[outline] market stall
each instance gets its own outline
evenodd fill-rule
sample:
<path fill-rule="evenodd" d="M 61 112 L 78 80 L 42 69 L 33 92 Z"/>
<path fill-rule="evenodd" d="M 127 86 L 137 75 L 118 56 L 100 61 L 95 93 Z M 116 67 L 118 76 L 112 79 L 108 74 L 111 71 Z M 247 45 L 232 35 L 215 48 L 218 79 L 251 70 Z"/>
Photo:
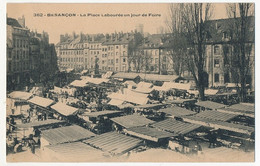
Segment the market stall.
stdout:
<path fill-rule="evenodd" d="M 116 155 L 118 156 L 127 153 L 136 148 L 142 145 L 143 145 L 143 141 L 139 139 L 128 136 L 115 132 L 107 132 L 109 133 L 105 133 L 83 141 L 85 143 L 93 147 L 100 149 L 105 152 L 109 153 L 111 155 Z"/>

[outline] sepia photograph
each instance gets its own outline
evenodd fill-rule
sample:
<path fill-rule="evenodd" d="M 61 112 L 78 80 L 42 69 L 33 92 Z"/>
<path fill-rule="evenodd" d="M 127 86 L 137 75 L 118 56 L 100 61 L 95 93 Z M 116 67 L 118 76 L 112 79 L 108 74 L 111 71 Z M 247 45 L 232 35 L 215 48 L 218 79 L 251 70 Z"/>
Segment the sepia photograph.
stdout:
<path fill-rule="evenodd" d="M 255 19 L 255 3 L 196 3 L 185 3 L 6 3 L 6 15 L 5 19 L 6 33 L 6 70 L 5 114 L 6 146 L 5 155 L 7 163 L 28 162 L 155 162 L 255 162 Z"/>

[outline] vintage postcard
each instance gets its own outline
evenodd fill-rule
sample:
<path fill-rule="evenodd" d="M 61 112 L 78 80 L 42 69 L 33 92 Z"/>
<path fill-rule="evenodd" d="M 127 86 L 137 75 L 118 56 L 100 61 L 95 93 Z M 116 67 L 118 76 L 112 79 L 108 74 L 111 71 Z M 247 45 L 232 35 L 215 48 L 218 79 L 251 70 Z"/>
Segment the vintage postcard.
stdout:
<path fill-rule="evenodd" d="M 6 162 L 255 162 L 255 3 L 232 3 L 37 3 L 7 3 L 6 18 Z"/>

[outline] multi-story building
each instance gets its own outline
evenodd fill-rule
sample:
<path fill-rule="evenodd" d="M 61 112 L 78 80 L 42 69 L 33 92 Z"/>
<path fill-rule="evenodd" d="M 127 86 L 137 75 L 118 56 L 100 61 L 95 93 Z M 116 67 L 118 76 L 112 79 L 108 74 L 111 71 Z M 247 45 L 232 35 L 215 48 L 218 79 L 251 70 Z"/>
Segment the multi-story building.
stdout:
<path fill-rule="evenodd" d="M 61 35 L 60 42 L 56 45 L 56 49 L 59 59 L 59 68 L 62 69 L 72 68 L 75 69 L 89 69 L 93 70 L 97 66 L 99 70 L 108 71 L 128 71 L 128 61 L 127 63 L 128 52 L 129 34 L 118 33 L 113 33 L 112 35 L 108 35 L 104 36 L 103 34 L 89 35 L 85 35 L 81 34 L 80 36 L 75 35 L 75 34 L 71 36 L 67 35 Z M 83 59 L 82 63 L 78 61 L 73 60 L 77 56 L 77 52 L 79 52 Z M 72 48 L 76 54 L 70 53 Z"/>
<path fill-rule="evenodd" d="M 58 58 L 58 64 L 60 69 L 66 69 L 71 68 L 77 70 L 83 70 L 85 67 L 85 45 L 84 38 L 83 34 L 77 35 L 74 32 L 72 36 L 67 35 L 61 35 L 60 37 L 60 41 L 56 46 L 56 50 Z"/>
<path fill-rule="evenodd" d="M 173 44 L 171 34 L 156 34 L 143 36 L 143 43 L 136 48 L 132 48 L 133 40 L 135 36 L 134 32 L 128 33 L 124 33 L 116 33 L 97 36 L 99 35 L 85 35 L 83 42 L 84 51 L 83 52 L 84 69 L 93 69 L 97 64 L 100 70 L 106 71 L 123 72 L 129 71 L 134 72 L 167 74 L 180 74 L 184 76 L 190 73 L 185 65 L 185 62 L 176 60 L 172 52 Z M 228 26 L 232 19 L 222 19 L 220 20 L 213 20 L 208 22 L 211 28 L 210 29 L 206 45 L 205 64 L 204 69 L 208 76 L 209 87 L 216 86 L 222 86 L 229 82 L 234 83 L 239 82 L 237 74 L 240 73 L 236 70 L 234 70 L 235 63 L 234 58 L 236 56 L 233 44 L 230 39 L 231 31 Z M 61 49 L 57 49 L 57 53 L 60 57 L 61 62 L 59 67 L 70 68 L 76 68 L 70 59 L 75 57 L 75 54 L 69 54 L 70 58 L 69 59 L 68 54 L 63 52 L 68 49 L 66 45 L 80 43 L 80 40 L 75 34 L 71 36 L 65 35 L 61 35 L 61 41 L 57 46 Z M 247 42 L 247 53 L 250 60 L 250 68 L 247 77 L 247 83 L 252 85 L 254 88 L 254 38 L 253 35 Z M 254 25 L 251 23 L 249 28 L 250 34 L 254 34 Z M 79 47 L 72 47 L 79 51 Z M 131 55 L 128 53 L 133 51 L 135 52 Z M 143 29 L 141 25 L 139 29 Z M 77 64 L 82 65 L 82 62 Z M 177 64 L 180 66 L 175 66 Z"/>
<path fill-rule="evenodd" d="M 142 45 L 138 47 L 138 52 L 136 53 L 138 58 L 131 63 L 131 68 L 136 72 L 138 71 L 148 73 L 157 73 L 164 74 L 172 70 L 172 65 L 170 58 L 168 54 L 168 50 L 166 49 L 162 40 L 162 39 L 164 35 L 162 34 L 155 34 L 145 37 Z"/>
<path fill-rule="evenodd" d="M 19 85 L 25 84 L 29 82 L 30 78 L 29 47 L 29 28 L 28 30 L 25 26 L 24 16 L 23 18 L 21 18 L 23 24 L 22 25 L 15 19 L 11 18 L 7 18 L 7 85 L 8 89 L 13 89 Z"/>
<path fill-rule="evenodd" d="M 107 70 L 111 71 L 120 72 L 124 72 L 128 71 L 128 61 L 127 63 L 128 57 L 128 47 L 130 40 L 130 35 L 129 33 L 125 33 L 125 34 L 121 32 L 122 33 L 114 33 L 110 36 L 108 36 L 106 37 L 106 41 L 102 44 L 104 48 L 104 51 L 107 50 L 107 55 L 105 52 L 103 53 L 105 58 L 107 58 Z M 105 59 L 104 62 L 105 64 Z"/>
<path fill-rule="evenodd" d="M 41 34 L 36 32 L 32 32 L 27 28 L 25 26 L 25 18 L 23 17 L 17 20 L 12 18 L 7 18 L 7 86 L 8 90 L 13 90 L 17 88 L 25 86 L 30 84 L 32 80 L 39 83 L 41 74 L 45 73 L 48 77 L 50 73 L 54 73 L 57 69 L 57 61 L 56 52 L 53 45 L 49 44 L 49 36 L 45 31 Z"/>
<path fill-rule="evenodd" d="M 233 31 L 229 25 L 236 20 L 232 19 L 221 19 L 209 21 L 211 28 L 210 34 L 210 38 L 207 42 L 206 49 L 206 53 L 205 70 L 208 74 L 209 87 L 213 87 L 222 86 L 228 83 L 239 83 L 238 76 L 239 70 L 240 70 L 237 66 L 239 61 L 236 60 L 237 55 L 234 46 L 235 45 L 234 40 L 232 40 Z M 249 27 L 246 32 L 247 36 L 246 47 L 246 56 L 249 60 L 248 67 L 248 73 L 246 77 L 247 82 L 246 83 L 251 85 L 251 88 L 254 89 L 254 53 L 255 55 L 254 46 L 254 17 L 249 17 Z"/>
<path fill-rule="evenodd" d="M 44 75 L 47 77 L 54 73 L 57 69 L 57 58 L 55 49 L 53 44 L 49 44 L 49 37 L 48 33 L 44 32 L 40 33 L 31 31 L 33 32 L 30 32 L 30 44 L 29 48 L 30 52 L 30 67 L 31 71 L 30 75 L 32 81 L 37 82 L 42 81 L 40 76 Z"/>

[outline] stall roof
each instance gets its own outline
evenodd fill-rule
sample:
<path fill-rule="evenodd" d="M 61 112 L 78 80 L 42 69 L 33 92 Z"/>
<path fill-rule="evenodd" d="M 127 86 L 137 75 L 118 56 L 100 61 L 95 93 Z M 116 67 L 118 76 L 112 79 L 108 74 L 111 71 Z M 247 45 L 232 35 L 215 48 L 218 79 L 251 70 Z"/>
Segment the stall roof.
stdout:
<path fill-rule="evenodd" d="M 194 104 L 201 107 L 204 107 L 208 109 L 213 109 L 213 110 L 226 107 L 226 105 L 215 102 L 209 101 L 200 101 Z"/>
<path fill-rule="evenodd" d="M 89 112 L 87 112 L 81 115 L 83 116 L 94 117 L 105 116 L 109 115 L 118 114 L 122 113 L 124 111 L 115 111 L 109 110 L 105 110 L 103 111 Z"/>
<path fill-rule="evenodd" d="M 159 112 L 163 112 L 167 114 L 175 117 L 179 117 L 187 115 L 193 115 L 197 113 L 184 108 L 176 106 L 173 107 L 171 107 L 158 110 Z"/>
<path fill-rule="evenodd" d="M 160 91 L 166 91 L 165 88 L 164 90 L 162 86 L 153 86 L 153 90 Z"/>
<path fill-rule="evenodd" d="M 113 118 L 111 120 L 116 123 L 126 128 L 129 128 L 138 126 L 142 126 L 147 125 L 154 122 L 154 121 L 148 119 L 144 117 L 139 115 L 134 114 L 132 115 L 123 116 L 119 117 Z"/>
<path fill-rule="evenodd" d="M 124 101 L 116 99 L 111 99 L 108 104 L 110 105 L 117 106 L 121 105 L 125 102 Z"/>
<path fill-rule="evenodd" d="M 255 107 L 256 106 L 247 104 L 243 103 L 244 104 L 239 103 L 241 104 L 236 104 L 229 106 L 231 107 L 226 107 L 228 108 L 235 109 L 243 111 L 246 111 L 255 112 Z"/>
<path fill-rule="evenodd" d="M 242 125 L 238 124 L 231 123 L 222 121 L 211 120 L 209 119 L 203 118 L 196 116 L 186 116 L 182 118 L 184 121 L 205 126 L 214 128 L 218 129 L 218 128 L 230 131 L 239 132 L 237 133 L 242 133 L 250 135 L 253 131 L 254 133 L 254 128 L 252 127 Z"/>
<path fill-rule="evenodd" d="M 144 82 L 140 82 L 137 84 L 137 88 L 150 88 L 154 85 L 152 83 Z"/>
<path fill-rule="evenodd" d="M 161 88 L 165 90 L 166 91 L 172 89 L 186 90 L 186 91 L 190 90 L 191 84 L 189 83 L 182 83 L 168 82 L 164 82 L 164 83 Z"/>
<path fill-rule="evenodd" d="M 134 81 L 130 81 L 128 80 L 123 83 L 124 84 L 131 85 L 132 86 L 136 86 L 137 85 Z"/>
<path fill-rule="evenodd" d="M 72 143 L 66 143 L 62 144 L 50 145 L 44 146 L 47 148 L 53 151 L 54 152 L 62 157 L 62 160 L 70 160 L 74 158 L 75 159 L 79 159 L 84 158 L 85 160 L 87 156 L 88 162 L 90 157 L 94 155 L 96 156 L 97 155 L 102 156 L 102 151 L 96 149 L 90 146 L 85 144 L 86 143 L 78 142 L 74 142 Z"/>
<path fill-rule="evenodd" d="M 168 104 L 157 103 L 159 104 L 147 104 L 141 105 L 133 106 L 133 108 L 147 108 L 145 109 L 149 108 L 153 108 L 165 106 Z"/>
<path fill-rule="evenodd" d="M 116 106 L 120 109 L 129 108 L 131 108 L 135 106 L 129 103 L 126 103 L 124 104 Z"/>
<path fill-rule="evenodd" d="M 151 126 L 165 131 L 172 132 L 177 136 L 177 135 L 182 134 L 186 134 L 199 128 L 202 125 L 193 124 L 181 121 L 175 120 L 171 118 L 168 118 L 168 119 L 151 124 Z"/>
<path fill-rule="evenodd" d="M 65 116 L 68 116 L 73 114 L 78 110 L 80 109 L 70 106 L 69 106 L 64 103 L 59 102 L 55 104 L 50 107 L 59 113 Z"/>
<path fill-rule="evenodd" d="M 43 107 L 45 107 L 45 108 L 53 104 L 55 102 L 53 100 L 37 96 L 35 96 L 31 99 L 27 101 L 29 102 L 36 105 Z"/>
<path fill-rule="evenodd" d="M 48 120 L 40 121 L 36 121 L 29 123 L 24 123 L 15 125 L 19 128 L 28 128 L 35 127 L 48 126 L 60 124 L 64 124 L 67 122 L 63 121 L 62 121 L 54 119 L 46 119 Z"/>
<path fill-rule="evenodd" d="M 151 88 L 142 88 L 138 87 L 138 88 L 132 90 L 139 93 L 148 94 L 150 93 L 155 89 Z"/>
<path fill-rule="evenodd" d="M 88 83 L 84 80 L 75 80 L 69 84 L 72 86 L 77 87 L 85 87 L 88 85 L 85 83 Z"/>
<path fill-rule="evenodd" d="M 168 138 L 174 136 L 174 135 L 175 134 L 164 131 L 158 130 L 159 129 L 143 126 L 137 126 L 139 127 L 135 127 L 124 129 L 126 133 L 127 133 L 134 136 L 144 139 L 156 142 L 160 141 L 159 140 L 159 139 L 166 138 Z"/>
<path fill-rule="evenodd" d="M 106 152 L 107 152 L 118 155 L 123 154 L 141 145 L 143 141 L 139 139 L 128 136 L 114 132 L 107 132 L 109 133 L 105 133 L 83 141 L 85 143 L 102 150 Z"/>
<path fill-rule="evenodd" d="M 122 100 L 122 101 L 126 101 L 132 103 L 142 105 L 147 104 L 148 100 L 148 96 L 149 95 L 145 94 L 134 92 L 130 90 L 128 92 L 127 90 L 124 94 L 118 93 L 113 93 L 107 96 L 109 97 L 107 98 Z"/>
<path fill-rule="evenodd" d="M 33 96 L 33 94 L 31 93 L 20 91 L 15 91 L 11 92 L 8 96 L 13 99 L 26 100 L 27 100 Z"/>
<path fill-rule="evenodd" d="M 93 78 L 86 76 L 81 76 L 81 78 L 84 82 L 89 83 L 90 83 L 98 85 L 102 83 L 106 83 L 110 80 L 109 79 L 101 78 Z"/>
<path fill-rule="evenodd" d="M 255 113 L 254 112 L 241 110 L 231 108 L 227 107 L 228 108 L 218 109 L 217 111 L 225 113 L 233 114 L 238 115 L 248 116 L 254 118 L 255 117 Z"/>
<path fill-rule="evenodd" d="M 176 81 L 178 79 L 183 79 L 183 78 L 177 75 L 166 75 L 150 74 L 146 74 L 140 73 L 140 77 L 145 80 L 152 81 L 158 81 L 167 82 Z"/>
<path fill-rule="evenodd" d="M 153 92 L 153 87 L 152 89 L 153 84 L 151 83 L 143 82 L 141 82 L 137 84 L 137 88 L 135 89 L 133 89 L 133 91 L 141 93 L 143 93 L 147 94 L 151 92 L 152 90 Z"/>
<path fill-rule="evenodd" d="M 74 142 L 95 136 L 95 134 L 88 130 L 76 125 L 71 125 L 73 126 L 68 126 L 56 128 L 55 129 L 43 130 L 42 133 L 42 137 L 46 139 L 51 145 L 65 143 L 70 142 Z"/>
<path fill-rule="evenodd" d="M 232 119 L 236 117 L 238 115 L 233 114 L 225 113 L 213 110 L 207 110 L 202 112 L 201 112 L 195 115 L 194 116 L 208 119 L 222 121 L 227 121 Z"/>
<path fill-rule="evenodd" d="M 134 79 L 139 76 L 139 73 L 128 73 L 121 72 L 117 73 L 111 76 L 112 78 L 116 78 L 129 79 Z"/>
<path fill-rule="evenodd" d="M 179 104 L 190 103 L 194 103 L 198 100 L 194 99 L 181 99 L 177 100 L 167 100 L 166 103 Z"/>

